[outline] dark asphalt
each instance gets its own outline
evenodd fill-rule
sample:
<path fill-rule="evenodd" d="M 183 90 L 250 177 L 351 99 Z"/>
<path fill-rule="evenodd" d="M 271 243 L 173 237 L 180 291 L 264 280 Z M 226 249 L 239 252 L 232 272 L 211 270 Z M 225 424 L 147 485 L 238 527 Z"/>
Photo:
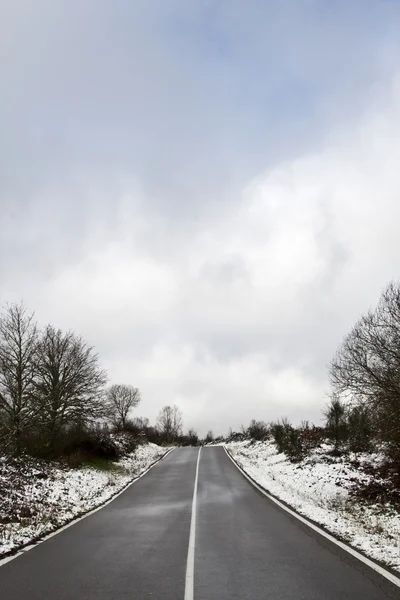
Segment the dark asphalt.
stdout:
<path fill-rule="evenodd" d="M 293 518 L 256 490 L 239 472 L 221 448 L 203 448 L 199 470 L 195 578 L 196 600 L 298 600 L 382 600 L 388 597 L 373 581 L 350 564 L 317 534 Z"/>
<path fill-rule="evenodd" d="M 135 599 L 172 600 L 183 598 L 193 490 L 198 449 L 189 448 L 175 450 L 110 504 L 0 568 L 0 600 L 129 600 Z"/>
<path fill-rule="evenodd" d="M 0 600 L 108 600 L 119 599 L 183 600 L 193 492 L 198 449 L 184 448 L 176 450 L 107 506 L 0 568 Z M 222 448 L 202 448 L 199 468 L 195 557 L 195 600 L 383 600 L 389 597 L 400 597 L 395 589 L 388 595 L 370 577 L 362 572 L 316 534 L 307 529 L 255 490 L 230 461 Z"/>

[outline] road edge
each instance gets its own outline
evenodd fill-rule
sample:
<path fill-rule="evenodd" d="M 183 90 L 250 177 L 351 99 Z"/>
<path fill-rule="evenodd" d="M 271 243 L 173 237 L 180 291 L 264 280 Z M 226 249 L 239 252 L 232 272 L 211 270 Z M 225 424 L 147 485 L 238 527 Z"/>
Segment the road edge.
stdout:
<path fill-rule="evenodd" d="M 152 469 L 156 465 L 167 457 L 175 448 L 170 448 L 160 457 L 154 461 L 142 472 L 127 483 L 124 487 L 94 508 L 80 513 L 64 524 L 43 536 L 39 536 L 5 554 L 0 557 L 0 568 L 15 559 L 68 528 L 105 507 L 126 491 L 129 487 L 140 479 Z"/>
<path fill-rule="evenodd" d="M 322 527 L 306 517 L 300 514 L 293 508 L 280 499 L 273 495 L 266 489 L 253 479 L 238 463 L 225 446 L 223 446 L 225 453 L 239 471 L 259 492 L 273 502 L 281 509 L 288 513 L 307 527 L 311 529 L 326 540 L 337 547 L 351 557 L 353 564 L 356 562 L 361 563 L 374 573 L 375 577 L 370 577 L 379 585 L 383 580 L 377 581 L 376 573 L 385 579 L 385 583 L 390 585 L 390 591 L 396 590 L 397 594 L 400 587 L 400 578 L 391 571 L 380 565 L 348 544 L 337 538 L 331 533 L 322 528 Z"/>

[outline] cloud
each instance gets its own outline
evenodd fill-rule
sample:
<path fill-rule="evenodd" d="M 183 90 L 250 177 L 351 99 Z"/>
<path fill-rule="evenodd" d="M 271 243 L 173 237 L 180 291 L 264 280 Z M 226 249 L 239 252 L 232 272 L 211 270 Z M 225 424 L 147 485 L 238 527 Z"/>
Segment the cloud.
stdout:
<path fill-rule="evenodd" d="M 0 235 L 2 301 L 23 299 L 37 311 L 38 320 L 74 329 L 95 345 L 113 381 L 132 383 L 142 388 L 143 412 L 153 419 L 162 405 L 175 402 L 183 408 L 186 425 L 220 432 L 255 418 L 272 419 L 285 415 L 297 421 L 309 418 L 318 422 L 328 387 L 326 366 L 344 334 L 360 314 L 375 302 L 384 284 L 399 277 L 398 225 L 400 218 L 398 159 L 400 140 L 400 80 L 395 67 L 400 50 L 394 17 L 399 8 L 393 3 L 373 3 L 369 12 L 361 4 L 310 2 L 303 11 L 297 3 L 271 3 L 211 2 L 189 4 L 173 0 L 161 3 L 120 3 L 118 10 L 103 2 L 70 3 L 62 15 L 58 3 L 27 4 L 25 13 L 9 3 L 6 64 L 1 73 L 8 86 L 1 114 L 5 135 L 0 147 L 2 185 Z"/>
<path fill-rule="evenodd" d="M 94 342 L 115 380 L 132 381 L 141 387 L 145 401 L 143 408 L 153 419 L 161 404 L 176 401 L 183 409 L 188 424 L 220 431 L 230 425 L 236 427 L 252 417 L 270 419 L 285 414 L 296 420 L 311 418 L 318 421 L 328 387 L 326 366 L 345 332 L 355 319 L 373 303 L 388 280 L 398 277 L 400 250 L 397 243 L 400 212 L 398 197 L 400 182 L 396 159 L 400 150 L 399 78 L 395 78 L 377 108 L 375 101 L 344 136 L 327 145 L 323 152 L 303 156 L 272 168 L 247 185 L 232 211 L 197 229 L 195 235 L 174 237 L 156 221 L 148 221 L 141 195 L 121 197 L 112 237 L 106 229 L 93 229 L 83 260 L 59 272 L 33 295 L 40 319 L 53 319 L 65 327 L 73 327 Z M 158 252 L 165 247 L 164 259 Z"/>

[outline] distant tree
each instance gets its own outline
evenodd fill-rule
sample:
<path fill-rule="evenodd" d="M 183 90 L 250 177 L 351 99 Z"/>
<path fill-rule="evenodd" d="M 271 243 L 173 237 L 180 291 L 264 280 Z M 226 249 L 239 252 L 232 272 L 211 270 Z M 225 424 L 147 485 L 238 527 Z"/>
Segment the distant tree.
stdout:
<path fill-rule="evenodd" d="M 197 432 L 192 428 L 190 429 L 189 430 L 187 436 L 188 444 L 191 446 L 195 446 L 198 444 L 199 438 Z"/>
<path fill-rule="evenodd" d="M 135 417 L 132 421 L 140 430 L 145 431 L 149 428 L 150 424 L 149 419 L 146 417 Z"/>
<path fill-rule="evenodd" d="M 139 389 L 130 385 L 114 384 L 109 387 L 106 396 L 106 403 L 108 416 L 113 426 L 118 430 L 124 430 L 126 427 L 130 412 L 138 405 L 141 399 Z"/>
<path fill-rule="evenodd" d="M 162 444 L 163 440 L 160 433 L 156 427 L 150 425 L 144 429 L 143 432 L 148 442 L 154 443 L 159 445 Z"/>
<path fill-rule="evenodd" d="M 161 409 L 157 418 L 157 427 L 163 439 L 168 442 L 171 442 L 181 435 L 183 422 L 181 410 L 175 405 L 172 406 L 168 405 Z"/>
<path fill-rule="evenodd" d="M 210 442 L 214 441 L 214 435 L 212 430 L 209 430 L 207 433 L 204 441 L 206 442 L 204 443 L 212 443 Z"/>
<path fill-rule="evenodd" d="M 104 395 L 104 386 L 106 382 L 106 374 L 99 366 L 98 357 L 94 352 L 82 339 L 71 332 L 65 333 L 49 324 L 38 342 L 35 367 L 36 373 L 35 390 L 34 394 L 36 407 L 39 414 L 43 433 L 49 452 L 54 452 L 58 436 L 65 427 L 84 427 L 105 416 Z"/>
<path fill-rule="evenodd" d="M 33 409 L 32 398 L 35 381 L 35 361 L 38 332 L 33 313 L 29 313 L 23 304 L 12 304 L 7 306 L 5 312 L 0 318 L 0 415 L 2 422 L 3 441 L 9 444 L 18 454 L 21 450 L 23 434 L 34 422 L 35 414 Z"/>

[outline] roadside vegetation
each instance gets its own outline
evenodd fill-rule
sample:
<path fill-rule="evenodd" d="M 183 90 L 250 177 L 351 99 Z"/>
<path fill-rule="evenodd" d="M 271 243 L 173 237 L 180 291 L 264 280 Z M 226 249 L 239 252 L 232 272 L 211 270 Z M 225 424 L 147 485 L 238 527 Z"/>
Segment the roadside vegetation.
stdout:
<path fill-rule="evenodd" d="M 43 515 L 38 507 L 52 497 L 50 513 L 61 500 L 57 490 L 75 490 L 73 471 L 77 473 L 83 491 L 77 503 L 79 511 L 92 505 L 90 490 L 97 490 L 93 503 L 111 495 L 113 486 L 119 488 L 167 450 L 163 447 L 225 443 L 245 469 L 254 468 L 254 475 L 278 490 L 289 503 L 292 496 L 296 505 L 295 486 L 299 487 L 303 500 L 309 503 L 312 516 L 317 507 L 351 516 L 350 530 L 355 522 L 382 534 L 400 520 L 400 284 L 391 283 L 383 292 L 377 306 L 362 316 L 346 336 L 329 366 L 331 389 L 329 400 L 323 408 L 321 424 L 309 423 L 293 424 L 285 417 L 273 422 L 254 419 L 237 433 L 230 430 L 227 437 L 215 436 L 210 429 L 202 440 L 193 428 L 183 434 L 183 416 L 176 404 L 162 407 L 153 425 L 148 418 L 134 415 L 141 402 L 140 390 L 129 383 L 110 384 L 93 348 L 73 332 L 64 332 L 50 325 L 40 329 L 32 314 L 22 305 L 8 305 L 0 318 L 0 533 L 11 537 L 7 547 L 13 547 L 23 539 L 14 532 L 38 519 L 48 522 L 48 511 Z M 320 473 L 325 489 L 319 489 L 314 473 Z M 335 493 L 327 491 L 333 480 Z M 62 523 L 65 516 L 58 514 L 57 523 Z M 337 522 L 325 516 L 329 523 Z M 287 489 L 289 479 L 292 487 Z"/>
<path fill-rule="evenodd" d="M 61 459 L 71 466 L 79 466 L 89 462 L 114 461 L 134 451 L 139 443 L 150 442 L 160 445 L 197 445 L 198 435 L 192 428 L 184 435 L 182 413 L 177 406 L 164 406 L 160 411 L 156 424 L 151 425 L 148 418 L 135 416 L 134 411 L 141 402 L 140 390 L 129 383 L 108 385 L 107 375 L 93 347 L 72 331 L 64 332 L 50 324 L 40 329 L 32 313 L 22 304 L 7 305 L 0 317 L 0 455 L 4 457 L 27 456 L 49 460 Z"/>
<path fill-rule="evenodd" d="M 294 426 L 286 416 L 272 423 L 254 419 L 238 432 L 230 432 L 224 442 L 229 452 L 244 470 L 268 491 L 345 541 L 360 549 L 373 558 L 400 571 L 400 310 L 400 284 L 391 283 L 383 292 L 377 306 L 362 316 L 346 336 L 329 366 L 332 393 L 322 411 L 321 424 L 316 425 L 306 421 Z"/>
<path fill-rule="evenodd" d="M 383 291 L 377 306 L 362 316 L 346 336 L 329 366 L 331 385 L 331 395 L 322 412 L 323 421 L 320 426 L 305 421 L 295 427 L 285 416 L 274 423 L 253 419 L 248 426 L 242 427 L 240 432 L 230 433 L 227 441 L 238 441 L 247 439 L 255 441 L 273 441 L 279 453 L 284 453 L 293 463 L 300 463 L 324 445 L 331 458 L 351 457 L 352 464 L 358 465 L 368 476 L 354 486 L 352 493 L 366 502 L 384 504 L 388 503 L 400 509 L 400 284 L 392 283 Z M 375 456 L 377 452 L 382 460 L 360 463 L 357 456 Z"/>
<path fill-rule="evenodd" d="M 153 426 L 146 417 L 134 416 L 141 401 L 140 389 L 129 383 L 109 384 L 107 376 L 93 347 L 73 332 L 64 332 L 50 324 L 41 329 L 30 311 L 22 304 L 13 304 L 6 307 L 0 317 L 0 556 L 40 537 L 104 502 L 165 454 L 172 445 L 195 445 L 200 442 L 193 428 L 184 434 L 182 413 L 176 405 L 162 407 Z"/>

